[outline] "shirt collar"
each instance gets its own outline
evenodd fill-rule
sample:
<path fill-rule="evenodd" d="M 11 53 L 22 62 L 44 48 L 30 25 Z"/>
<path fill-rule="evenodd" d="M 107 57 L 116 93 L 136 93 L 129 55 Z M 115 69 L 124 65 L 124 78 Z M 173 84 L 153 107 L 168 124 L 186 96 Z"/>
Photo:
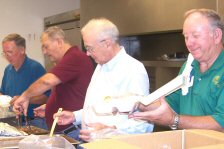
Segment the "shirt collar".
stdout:
<path fill-rule="evenodd" d="M 205 72 L 205 74 L 211 71 L 216 69 L 220 69 L 223 65 L 224 55 L 224 50 L 222 50 L 222 51 L 211 67 L 210 67 L 208 71 Z M 196 60 L 194 60 L 192 64 L 193 67 L 200 72 L 200 65 L 198 61 Z"/>
<path fill-rule="evenodd" d="M 121 46 L 121 50 L 109 61 L 106 63 L 102 65 L 102 68 L 106 69 L 104 70 L 108 70 L 108 71 L 113 69 L 116 64 L 120 61 L 120 57 L 124 57 L 122 56 L 126 54 L 126 52 L 123 46 Z"/>
<path fill-rule="evenodd" d="M 19 68 L 17 72 L 18 72 L 24 68 L 27 64 L 29 59 L 26 55 L 23 63 L 20 68 Z M 14 70 L 16 71 L 16 70 L 13 65 L 11 65 Z"/>

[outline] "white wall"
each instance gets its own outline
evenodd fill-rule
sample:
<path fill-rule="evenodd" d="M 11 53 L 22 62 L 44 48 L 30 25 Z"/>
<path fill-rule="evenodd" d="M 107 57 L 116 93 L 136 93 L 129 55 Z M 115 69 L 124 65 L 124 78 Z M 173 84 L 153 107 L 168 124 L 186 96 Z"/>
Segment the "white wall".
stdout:
<path fill-rule="evenodd" d="M 44 17 L 52 16 L 53 15 L 80 8 L 80 0 L 0 0 L 0 19 L 1 17 L 0 26 L 0 42 L 8 33 L 17 33 L 21 35 L 26 38 L 27 46 L 27 55 L 32 58 L 38 61 L 44 66 L 44 58 L 42 54 L 40 40 L 40 36 L 44 28 L 43 21 Z M 4 72 L 4 69 L 8 63 L 2 55 L 0 58 L 0 83 Z M 2 44 L 0 44 L 0 49 L 2 52 Z"/>

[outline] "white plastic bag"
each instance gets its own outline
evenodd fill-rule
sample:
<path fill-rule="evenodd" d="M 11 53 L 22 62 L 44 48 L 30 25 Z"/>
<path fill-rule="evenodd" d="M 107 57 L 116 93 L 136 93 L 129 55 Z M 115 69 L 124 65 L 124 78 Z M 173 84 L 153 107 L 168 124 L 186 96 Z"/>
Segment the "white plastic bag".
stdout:
<path fill-rule="evenodd" d="M 75 149 L 75 147 L 64 138 L 58 135 L 52 137 L 45 135 L 39 135 L 41 136 L 34 135 L 30 135 L 19 142 L 19 149 L 26 149 L 30 148 L 35 149 Z"/>
<path fill-rule="evenodd" d="M 13 98 L 7 95 L 0 95 L 0 118 L 4 118 L 13 117 L 17 115 L 12 111 L 10 109 L 10 102 L 12 99 Z"/>
<path fill-rule="evenodd" d="M 91 139 L 88 141 L 91 141 L 89 142 L 98 140 L 102 139 L 106 139 L 111 138 L 118 135 L 123 135 L 128 134 L 123 131 L 117 129 L 107 128 L 106 129 L 96 130 L 92 132 L 91 133 Z"/>

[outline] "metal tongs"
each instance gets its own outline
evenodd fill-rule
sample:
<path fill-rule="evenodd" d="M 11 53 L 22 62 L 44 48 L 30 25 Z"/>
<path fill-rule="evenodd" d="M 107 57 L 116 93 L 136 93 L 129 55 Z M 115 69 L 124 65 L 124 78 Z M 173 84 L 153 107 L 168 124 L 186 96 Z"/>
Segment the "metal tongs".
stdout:
<path fill-rule="evenodd" d="M 17 125 L 19 129 L 22 125 L 22 120 L 20 115 L 19 114 L 17 119 L 16 117 L 17 121 Z"/>
<path fill-rule="evenodd" d="M 28 117 L 29 116 L 24 116 L 25 118 L 25 126 L 28 127 L 29 131 L 31 131 L 30 120 Z"/>
<path fill-rule="evenodd" d="M 30 132 L 31 130 L 31 125 L 30 127 L 31 123 L 30 125 L 30 118 L 29 120 L 28 116 L 24 116 L 25 120 L 25 125 L 29 130 Z M 22 116 L 20 115 L 18 115 L 17 122 L 18 128 L 22 127 Z"/>

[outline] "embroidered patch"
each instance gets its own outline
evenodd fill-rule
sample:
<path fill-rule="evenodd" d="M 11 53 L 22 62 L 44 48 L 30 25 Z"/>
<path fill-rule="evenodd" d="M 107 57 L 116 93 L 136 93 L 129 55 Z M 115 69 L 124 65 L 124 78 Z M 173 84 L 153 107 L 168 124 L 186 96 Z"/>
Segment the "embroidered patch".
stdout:
<path fill-rule="evenodd" d="M 219 84 L 219 82 L 221 77 L 219 76 L 215 76 L 213 80 L 213 82 L 217 87 Z"/>

